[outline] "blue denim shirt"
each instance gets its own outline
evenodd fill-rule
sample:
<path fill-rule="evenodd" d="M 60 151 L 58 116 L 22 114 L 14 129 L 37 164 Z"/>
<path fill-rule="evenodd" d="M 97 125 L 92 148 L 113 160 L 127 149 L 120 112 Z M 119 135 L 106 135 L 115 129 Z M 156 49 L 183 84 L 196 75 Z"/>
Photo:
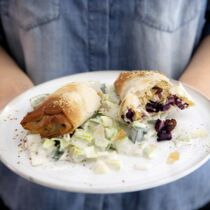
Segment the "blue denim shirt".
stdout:
<path fill-rule="evenodd" d="M 107 69 L 160 69 L 170 77 L 178 78 L 188 63 L 194 50 L 199 42 L 205 21 L 206 0 L 170 0 L 166 1 L 156 0 L 38 0 L 0 0 L 1 36 L 0 40 L 14 59 L 36 84 L 61 76 L 82 72 Z M 210 200 L 210 183 L 209 179 L 210 161 L 201 168 L 190 175 L 170 184 L 148 190 L 130 193 L 103 195 L 94 195 L 64 192 L 51 189 L 34 184 L 16 175 L 0 164 L 0 196 L 11 209 L 20 210 L 68 210 L 169 210 L 191 210 L 199 207 Z"/>

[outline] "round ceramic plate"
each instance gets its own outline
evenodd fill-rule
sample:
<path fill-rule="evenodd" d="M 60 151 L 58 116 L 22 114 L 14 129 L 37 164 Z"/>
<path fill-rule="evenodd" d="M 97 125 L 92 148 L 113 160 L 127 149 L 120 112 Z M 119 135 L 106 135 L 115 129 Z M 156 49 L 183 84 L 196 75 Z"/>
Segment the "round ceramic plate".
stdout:
<path fill-rule="evenodd" d="M 76 192 L 97 193 L 107 193 L 126 192 L 146 189 L 151 188 L 172 182 L 192 172 L 197 169 L 209 159 L 210 149 L 210 139 L 201 133 L 210 130 L 210 118 L 209 120 L 210 106 L 209 101 L 202 95 L 188 87 L 185 88 L 192 97 L 196 105 L 193 108 L 175 113 L 178 124 L 183 131 L 183 136 L 177 137 L 181 139 L 191 131 L 195 134 L 190 134 L 194 139 L 183 140 L 184 144 L 181 140 L 177 144 L 172 141 L 158 143 L 158 151 L 156 157 L 151 160 L 139 157 L 135 157 L 120 155 L 123 164 L 120 171 L 111 171 L 105 174 L 95 174 L 89 167 L 79 163 L 66 163 L 50 165 L 45 165 L 33 167 L 30 162 L 28 152 L 21 149 L 20 144 L 24 139 L 26 132 L 19 124 L 22 118 L 27 112 L 31 110 L 29 99 L 34 96 L 45 93 L 50 93 L 67 83 L 74 81 L 86 81 L 90 80 L 99 81 L 103 83 L 111 83 L 115 80 L 119 73 L 118 71 L 106 71 L 102 72 L 95 72 L 79 74 L 65 77 L 47 82 L 37 86 L 29 90 L 18 97 L 8 104 L 1 114 L 0 119 L 0 159 L 6 166 L 19 175 L 33 182 L 53 188 Z M 172 164 L 167 164 L 167 159 L 169 152 L 178 151 L 180 159 Z M 145 170 L 138 166 L 145 163 L 149 163 L 150 167 Z"/>

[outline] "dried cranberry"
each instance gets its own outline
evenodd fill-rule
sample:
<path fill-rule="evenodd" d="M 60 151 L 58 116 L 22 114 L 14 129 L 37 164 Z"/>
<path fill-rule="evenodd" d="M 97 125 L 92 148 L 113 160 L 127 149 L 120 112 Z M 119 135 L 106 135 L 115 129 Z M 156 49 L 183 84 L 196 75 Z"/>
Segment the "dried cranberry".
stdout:
<path fill-rule="evenodd" d="M 156 110 L 157 112 L 156 107 L 152 106 L 154 105 L 150 103 L 147 103 L 145 109 L 146 107 L 146 111 L 150 113 L 152 112 L 156 112 Z"/>
<path fill-rule="evenodd" d="M 132 122 L 133 120 L 134 114 L 135 114 L 133 110 L 132 109 L 128 109 L 128 110 L 125 116 L 126 116 L 126 118 Z"/>
<path fill-rule="evenodd" d="M 170 140 L 172 139 L 172 136 L 171 131 L 176 127 L 176 123 L 177 124 L 175 119 L 168 119 L 164 121 L 162 121 L 159 119 L 158 119 L 155 124 L 155 129 L 157 132 L 157 141 Z"/>
<path fill-rule="evenodd" d="M 163 110 L 163 105 L 162 104 L 158 102 L 151 101 L 145 105 L 147 106 L 145 107 L 147 112 L 151 113 L 154 112 L 158 112 Z"/>
<path fill-rule="evenodd" d="M 182 105 L 182 101 L 179 97 L 175 97 L 175 103 L 177 107 L 178 105 L 178 107 Z"/>
<path fill-rule="evenodd" d="M 170 109 L 171 105 L 168 103 L 164 105 L 163 106 L 163 107 L 161 111 L 166 111 Z"/>
<path fill-rule="evenodd" d="M 172 95 L 170 95 L 167 99 L 166 103 L 163 105 L 162 111 L 166 111 L 170 109 L 171 105 L 175 105 L 175 97 Z"/>
<path fill-rule="evenodd" d="M 175 96 L 174 95 L 170 95 L 167 99 L 167 104 L 174 105 L 175 105 Z"/>
<path fill-rule="evenodd" d="M 172 139 L 172 135 L 170 131 L 163 130 L 159 132 L 158 131 L 157 136 L 158 136 L 157 141 L 171 140 Z"/>
<path fill-rule="evenodd" d="M 188 107 L 190 105 L 187 103 L 185 103 L 181 100 L 183 99 L 178 98 L 180 97 L 175 96 L 175 103 L 178 108 L 182 110 Z"/>
<path fill-rule="evenodd" d="M 176 127 L 177 123 L 175 119 L 168 119 L 164 122 L 165 130 L 170 131 L 171 131 Z"/>
<path fill-rule="evenodd" d="M 162 129 L 164 125 L 164 121 L 161 121 L 159 118 L 156 122 L 155 126 L 155 130 L 158 132 Z"/>
<path fill-rule="evenodd" d="M 190 105 L 186 103 L 183 104 L 181 103 L 177 105 L 179 109 L 183 110 L 184 109 L 188 107 Z"/>
<path fill-rule="evenodd" d="M 150 113 L 153 112 L 157 112 L 157 111 L 156 107 L 152 104 L 151 103 L 147 103 L 145 109 L 146 107 L 146 111 Z"/>

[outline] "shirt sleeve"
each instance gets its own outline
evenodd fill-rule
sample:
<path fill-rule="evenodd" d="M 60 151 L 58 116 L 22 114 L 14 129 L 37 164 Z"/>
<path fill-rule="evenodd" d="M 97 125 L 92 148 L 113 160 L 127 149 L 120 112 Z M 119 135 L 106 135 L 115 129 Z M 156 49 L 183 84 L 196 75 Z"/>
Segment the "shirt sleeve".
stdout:
<path fill-rule="evenodd" d="M 207 5 L 205 16 L 205 20 L 206 20 L 203 32 L 203 37 L 210 35 L 210 0 L 208 0 Z"/>
<path fill-rule="evenodd" d="M 4 49 L 6 46 L 6 42 L 5 41 L 3 29 L 2 24 L 1 17 L 0 19 L 0 47 L 1 45 Z"/>
<path fill-rule="evenodd" d="M 0 13 L 0 47 L 4 48 L 5 52 L 6 50 L 8 54 L 9 52 L 9 50 L 6 38 L 4 31 L 4 30 L 1 17 L 1 10 Z M 0 0 L 0 4 L 1 2 L 1 0 Z"/>

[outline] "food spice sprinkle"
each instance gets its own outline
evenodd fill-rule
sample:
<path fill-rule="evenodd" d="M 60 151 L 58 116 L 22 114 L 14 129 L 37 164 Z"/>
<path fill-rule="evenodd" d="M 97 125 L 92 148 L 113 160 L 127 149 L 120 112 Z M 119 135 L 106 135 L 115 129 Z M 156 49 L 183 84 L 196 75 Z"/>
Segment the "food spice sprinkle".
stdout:
<path fill-rule="evenodd" d="M 10 118 L 13 120 L 17 120 L 17 118 Z"/>
<path fill-rule="evenodd" d="M 172 164 L 179 160 L 180 159 L 180 155 L 178 151 L 173 151 L 175 152 L 171 152 L 168 157 L 166 163 L 168 164 Z"/>

